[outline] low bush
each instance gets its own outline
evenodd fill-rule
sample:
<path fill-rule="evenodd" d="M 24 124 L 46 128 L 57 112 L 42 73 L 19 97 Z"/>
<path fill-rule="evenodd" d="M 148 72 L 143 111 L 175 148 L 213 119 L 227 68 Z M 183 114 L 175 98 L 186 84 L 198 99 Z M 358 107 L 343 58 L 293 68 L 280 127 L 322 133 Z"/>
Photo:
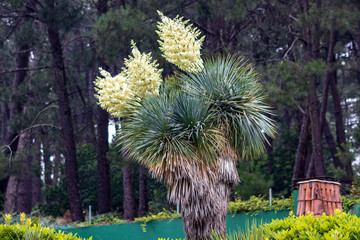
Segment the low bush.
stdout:
<path fill-rule="evenodd" d="M 22 213 L 20 216 L 20 223 L 11 224 L 12 217 L 8 214 L 4 216 L 5 223 L 0 225 L 0 239 L 3 240 L 86 240 L 70 233 L 65 233 L 61 231 L 57 231 L 52 228 L 44 227 L 31 221 L 31 219 L 26 219 L 25 214 Z M 88 238 L 90 240 L 93 238 Z"/>
<path fill-rule="evenodd" d="M 266 237 L 263 239 L 275 240 L 312 239 L 320 240 L 324 239 L 328 240 L 333 239 L 339 240 L 344 239 L 351 240 L 360 239 L 360 219 L 356 216 L 341 211 L 337 209 L 334 215 L 326 216 L 324 213 L 322 216 L 316 217 L 312 214 L 304 216 L 296 217 L 293 215 L 281 220 L 275 220 L 271 223 L 263 226 L 264 233 Z"/>
<path fill-rule="evenodd" d="M 181 214 L 179 214 L 174 210 L 170 210 L 162 209 L 164 210 L 156 214 L 149 213 L 149 214 L 143 217 L 135 218 L 134 222 L 142 222 L 146 223 L 150 221 L 163 220 L 167 219 L 171 219 L 180 218 L 181 216 Z"/>
<path fill-rule="evenodd" d="M 293 201 L 292 197 L 288 198 L 274 198 L 272 201 L 272 206 L 270 206 L 270 204 L 269 200 L 265 200 L 264 197 L 260 197 L 252 196 L 249 200 L 245 201 L 240 200 L 242 199 L 237 199 L 234 201 L 228 203 L 228 213 L 234 213 L 232 214 L 239 213 L 250 212 L 254 213 L 266 211 L 270 211 L 291 210 L 293 207 Z"/>

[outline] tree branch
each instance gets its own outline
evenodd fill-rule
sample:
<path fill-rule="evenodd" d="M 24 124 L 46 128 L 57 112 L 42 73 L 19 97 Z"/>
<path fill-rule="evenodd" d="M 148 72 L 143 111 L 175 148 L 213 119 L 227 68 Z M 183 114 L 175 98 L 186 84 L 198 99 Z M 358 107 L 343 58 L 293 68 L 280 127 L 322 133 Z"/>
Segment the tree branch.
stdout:
<path fill-rule="evenodd" d="M 25 71 L 33 71 L 37 70 L 48 69 L 53 68 L 50 66 L 40 66 L 42 67 L 26 68 L 21 68 L 8 70 L 6 71 L 0 72 L 0 76 L 2 74 L 12 73 L 14 72 Z"/>
<path fill-rule="evenodd" d="M 291 51 L 294 46 L 295 42 L 300 38 L 296 37 L 286 52 L 283 57 L 283 59 L 287 58 L 288 53 Z"/>

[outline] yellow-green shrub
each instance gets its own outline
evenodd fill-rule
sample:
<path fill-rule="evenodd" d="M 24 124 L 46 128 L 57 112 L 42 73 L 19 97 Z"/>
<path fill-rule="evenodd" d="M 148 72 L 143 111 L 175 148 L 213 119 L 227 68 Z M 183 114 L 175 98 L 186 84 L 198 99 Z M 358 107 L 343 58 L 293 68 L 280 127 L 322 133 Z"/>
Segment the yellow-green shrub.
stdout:
<path fill-rule="evenodd" d="M 356 216 L 335 210 L 335 215 L 326 216 L 325 214 L 319 217 L 315 217 L 310 213 L 309 215 L 297 217 L 294 216 L 290 216 L 282 220 L 275 220 L 271 223 L 263 226 L 265 233 L 266 239 L 273 240 L 271 239 L 282 240 L 305 239 L 323 240 L 322 239 L 330 240 L 333 239 L 339 240 L 344 239 L 350 240 L 355 239 L 360 239 L 360 219 Z"/>
<path fill-rule="evenodd" d="M 59 231 L 57 232 L 55 229 L 41 226 L 41 225 L 33 223 L 30 219 L 26 219 L 24 214 L 22 213 L 20 217 L 20 223 L 10 224 L 11 219 L 11 215 L 7 214 L 4 217 L 6 223 L 0 225 L 0 239 L 3 240 L 86 240 L 70 233 L 69 234 Z M 88 239 L 91 240 L 92 238 Z"/>

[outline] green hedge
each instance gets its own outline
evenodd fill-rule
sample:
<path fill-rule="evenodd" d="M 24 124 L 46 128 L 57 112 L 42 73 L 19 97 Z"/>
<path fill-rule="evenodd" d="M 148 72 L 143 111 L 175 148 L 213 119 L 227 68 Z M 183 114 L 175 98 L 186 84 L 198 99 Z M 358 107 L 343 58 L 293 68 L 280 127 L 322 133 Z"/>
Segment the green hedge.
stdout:
<path fill-rule="evenodd" d="M 314 217 L 313 214 L 298 217 L 290 216 L 282 220 L 274 220 L 272 223 L 264 225 L 265 239 L 273 240 L 312 239 L 317 240 L 328 239 L 326 240 L 335 239 L 339 240 L 344 239 L 351 240 L 360 239 L 360 219 L 356 216 L 344 212 L 340 212 L 340 210 L 335 210 L 335 215 L 326 216 L 325 214 L 319 217 Z"/>
<path fill-rule="evenodd" d="M 20 217 L 20 223 L 10 224 L 12 216 L 8 214 L 4 216 L 5 224 L 0 224 L 0 239 L 3 240 L 86 240 L 78 237 L 76 235 L 65 233 L 61 231 L 57 231 L 52 228 L 44 227 L 38 224 L 32 222 L 31 219 L 26 219 L 25 214 L 22 213 Z M 90 240 L 93 238 L 88 238 Z"/>

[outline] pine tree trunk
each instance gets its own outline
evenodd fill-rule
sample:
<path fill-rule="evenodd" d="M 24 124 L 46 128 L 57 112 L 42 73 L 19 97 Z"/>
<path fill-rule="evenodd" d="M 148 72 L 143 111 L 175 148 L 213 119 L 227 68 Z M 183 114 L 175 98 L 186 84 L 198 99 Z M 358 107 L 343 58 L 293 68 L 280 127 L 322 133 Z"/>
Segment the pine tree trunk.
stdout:
<path fill-rule="evenodd" d="M 147 191 L 147 179 L 145 169 L 143 166 L 139 166 L 139 205 L 138 216 L 141 217 L 145 216 L 148 210 Z"/>
<path fill-rule="evenodd" d="M 123 199 L 124 215 L 124 219 L 133 220 L 136 216 L 136 204 L 135 197 L 134 180 L 133 167 L 129 164 L 128 164 L 122 168 L 123 178 L 123 189 L 124 195 Z"/>
<path fill-rule="evenodd" d="M 4 205 L 4 213 L 12 213 L 16 212 L 16 206 L 17 192 L 19 181 L 17 177 L 15 176 L 10 176 L 8 182 L 6 192 L 6 199 Z"/>
<path fill-rule="evenodd" d="M 108 138 L 108 122 L 109 114 L 98 106 L 97 109 L 97 115 L 98 119 L 97 130 L 98 134 L 97 141 L 97 164 L 98 198 L 98 208 L 99 214 L 107 213 L 111 211 L 111 198 L 110 175 L 110 165 L 109 161 L 106 156 L 109 149 Z"/>
<path fill-rule="evenodd" d="M 341 103 L 341 99 L 336 86 L 336 74 L 334 74 L 334 77 L 330 79 L 330 87 L 333 98 L 334 113 L 335 115 L 336 130 L 337 142 L 339 147 L 342 152 L 346 152 L 346 148 L 345 147 L 346 143 L 345 128 L 343 118 Z M 345 184 L 351 185 L 354 177 L 354 173 L 352 167 L 352 163 L 353 162 L 349 161 L 345 163 L 344 162 L 346 172 L 346 176 L 341 180 L 343 180 Z"/>
<path fill-rule="evenodd" d="M 98 180 L 98 205 L 99 213 L 105 213 L 111 211 L 111 196 L 110 165 L 109 161 L 106 157 L 106 153 L 107 153 L 109 149 L 108 136 L 108 130 L 109 114 L 99 106 L 96 107 L 97 119 L 97 148 Z M 99 16 L 107 12 L 108 10 L 108 0 L 97 0 L 96 6 Z M 100 59 L 102 67 L 107 70 L 106 64 Z"/>
<path fill-rule="evenodd" d="M 322 177 L 325 175 L 324 164 L 323 154 L 322 141 L 322 135 L 320 129 L 320 121 L 319 107 L 318 100 L 316 92 L 316 86 L 315 79 L 311 80 L 309 102 L 309 112 L 311 125 L 312 141 L 312 145 L 313 149 L 312 154 L 313 161 L 315 172 L 315 177 Z"/>
<path fill-rule="evenodd" d="M 48 35 L 52 53 L 52 57 L 54 74 L 54 78 L 56 89 L 56 93 L 58 97 L 58 101 L 60 117 L 61 132 L 64 149 L 67 189 L 70 203 L 72 220 L 75 221 L 84 221 L 83 209 L 83 205 L 80 193 L 78 171 L 76 155 L 75 141 L 73 132 L 73 128 L 71 116 L 71 112 L 66 84 L 66 77 L 59 34 L 58 30 L 53 28 L 50 23 L 46 23 Z"/>
<path fill-rule="evenodd" d="M 304 168 L 306 164 L 309 136 L 309 132 L 310 118 L 308 114 L 309 113 L 304 113 L 303 116 L 300 134 L 299 139 L 299 143 L 297 149 L 295 163 L 293 171 L 293 188 L 295 187 L 295 183 L 296 179 L 298 179 L 304 177 L 304 173 L 305 169 Z"/>
<path fill-rule="evenodd" d="M 345 169 L 343 164 L 340 160 L 337 155 L 337 151 L 335 142 L 328 123 L 325 119 L 324 126 L 324 132 L 325 136 L 330 152 L 333 159 L 334 164 L 335 168 Z"/>
<path fill-rule="evenodd" d="M 19 213 L 23 212 L 27 214 L 31 214 L 32 204 L 32 194 L 33 188 L 32 190 L 33 182 L 32 184 L 33 175 L 31 169 L 32 164 L 33 160 L 33 156 L 28 153 L 27 153 L 25 157 L 25 154 L 21 154 L 19 151 L 24 150 L 25 150 L 25 148 L 23 149 L 18 149 L 18 155 L 16 156 L 23 155 L 21 156 L 25 158 L 22 161 L 25 163 L 23 167 L 21 175 L 19 179 L 19 182 L 17 196 L 17 212 Z M 27 145 L 26 150 L 29 150 L 29 143 L 25 144 Z"/>

